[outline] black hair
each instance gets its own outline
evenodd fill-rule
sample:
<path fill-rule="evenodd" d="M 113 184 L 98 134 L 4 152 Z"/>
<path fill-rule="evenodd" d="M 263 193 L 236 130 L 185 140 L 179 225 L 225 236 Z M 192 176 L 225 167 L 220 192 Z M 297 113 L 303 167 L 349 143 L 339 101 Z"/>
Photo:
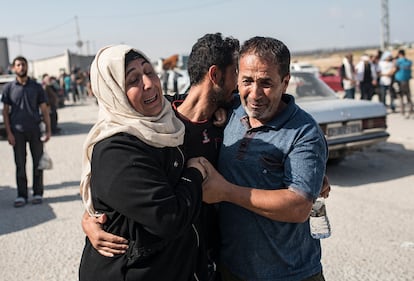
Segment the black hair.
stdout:
<path fill-rule="evenodd" d="M 146 61 L 148 60 L 142 55 L 136 51 L 134 50 L 130 50 L 125 56 L 125 68 L 126 68 L 128 64 L 132 61 L 136 59 L 142 58 Z"/>
<path fill-rule="evenodd" d="M 230 37 L 223 38 L 221 33 L 217 33 L 213 34 L 207 34 L 200 38 L 198 40 L 193 46 L 188 61 L 188 71 L 191 85 L 199 84 L 204 78 L 209 69 L 213 65 L 217 65 L 218 68 L 223 71 L 229 66 L 237 62 L 240 45 L 238 40 Z"/>

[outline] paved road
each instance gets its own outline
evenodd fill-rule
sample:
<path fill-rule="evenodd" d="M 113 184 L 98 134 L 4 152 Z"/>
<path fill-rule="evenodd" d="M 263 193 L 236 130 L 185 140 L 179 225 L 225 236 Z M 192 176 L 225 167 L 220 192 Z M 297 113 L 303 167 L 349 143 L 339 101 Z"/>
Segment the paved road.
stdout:
<path fill-rule="evenodd" d="M 414 280 L 414 119 L 406 120 L 398 114 L 390 114 L 389 119 L 389 130 L 392 136 L 387 143 L 350 156 L 338 166 L 328 166 L 328 175 L 332 184 L 331 196 L 327 201 L 327 210 L 332 226 L 333 232 L 331 237 L 322 241 L 324 272 L 327 280 L 365 281 L 392 280 Z M 60 125 L 64 131 L 64 135 L 53 137 L 45 147 L 54 160 L 54 169 L 45 172 L 45 200 L 43 204 L 34 206 L 30 204 L 20 209 L 13 208 L 12 203 L 16 195 L 12 149 L 5 140 L 0 141 L 0 252 L 0 280 L 70 281 L 77 280 L 77 271 L 84 240 L 80 224 L 80 219 L 83 211 L 78 188 L 80 176 L 81 148 L 86 135 L 97 115 L 97 108 L 93 101 L 89 101 L 84 104 L 68 106 L 59 110 Z"/>

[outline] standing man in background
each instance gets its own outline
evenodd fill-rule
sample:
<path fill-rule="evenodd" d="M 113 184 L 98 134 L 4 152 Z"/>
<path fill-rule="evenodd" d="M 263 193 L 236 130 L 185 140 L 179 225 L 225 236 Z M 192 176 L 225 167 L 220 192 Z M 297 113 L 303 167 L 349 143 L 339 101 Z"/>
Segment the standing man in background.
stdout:
<path fill-rule="evenodd" d="M 46 125 L 46 134 L 43 140 L 45 143 L 50 139 L 51 133 L 50 119 L 46 95 L 41 85 L 27 76 L 28 65 L 26 57 L 19 56 L 14 59 L 12 64 L 14 72 L 16 75 L 16 80 L 5 85 L 3 90 L 2 101 L 4 104 L 3 117 L 9 144 L 13 146 L 16 169 L 17 191 L 17 197 L 14 202 L 14 207 L 22 207 L 28 202 L 28 193 L 26 169 L 26 143 L 29 143 L 31 153 L 33 162 L 33 204 L 38 204 L 42 203 L 43 191 L 43 170 L 38 169 L 38 165 L 43 152 L 43 143 L 41 139 L 41 132 L 39 126 L 41 121 L 40 110 Z"/>
<path fill-rule="evenodd" d="M 57 90 L 54 85 L 54 78 L 47 74 L 43 74 L 43 85 L 45 92 L 47 96 L 51 126 L 51 131 L 53 135 L 58 134 L 59 134 L 61 129 L 59 128 L 58 127 L 58 115 L 57 111 L 59 103 L 58 100 L 58 94 Z"/>
<path fill-rule="evenodd" d="M 360 62 L 355 66 L 356 72 L 356 78 L 358 81 L 361 95 L 361 99 L 366 100 L 371 100 L 374 93 L 375 88 L 377 81 L 377 75 L 375 67 L 370 60 L 369 56 L 364 54 L 361 58 Z"/>
<path fill-rule="evenodd" d="M 411 98 L 411 94 L 410 87 L 409 83 L 411 78 L 411 73 L 412 61 L 406 58 L 404 49 L 402 49 L 398 51 L 398 57 L 396 61 L 396 68 L 397 70 L 395 74 L 395 79 L 399 86 L 399 93 L 401 101 L 401 112 L 403 116 L 405 115 L 404 96 L 407 100 L 407 104 L 409 105 L 409 112 L 406 118 L 408 119 L 413 113 L 413 104 Z"/>
<path fill-rule="evenodd" d="M 345 95 L 344 98 L 353 99 L 355 98 L 355 87 L 356 83 L 355 78 L 355 71 L 353 63 L 353 56 L 351 52 L 344 57 L 342 66 L 341 67 L 341 76 L 343 87 L 345 91 Z"/>

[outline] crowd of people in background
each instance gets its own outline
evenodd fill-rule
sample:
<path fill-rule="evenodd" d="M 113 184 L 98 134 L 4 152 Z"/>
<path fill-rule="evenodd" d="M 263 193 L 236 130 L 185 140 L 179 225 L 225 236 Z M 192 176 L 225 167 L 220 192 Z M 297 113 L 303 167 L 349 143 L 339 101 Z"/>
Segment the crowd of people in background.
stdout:
<path fill-rule="evenodd" d="M 89 97 L 93 96 L 90 86 L 90 79 L 88 71 L 82 71 L 79 67 L 74 67 L 69 74 L 64 71 L 61 74 L 59 78 L 59 86 L 64 97 L 64 100 L 68 101 L 72 100 L 73 103 L 81 102 L 87 98 L 85 97 Z"/>
<path fill-rule="evenodd" d="M 354 99 L 356 90 L 358 87 L 362 98 L 360 99 L 368 100 L 372 100 L 374 95 L 378 95 L 378 100 L 393 112 L 396 112 L 396 100 L 400 99 L 401 114 L 407 118 L 413 115 L 413 104 L 411 98 L 411 94 L 409 82 L 411 78 L 411 73 L 412 61 L 407 58 L 403 49 L 400 49 L 395 57 L 389 50 L 383 52 L 379 50 L 375 55 L 364 54 L 360 57 L 360 61 L 355 65 L 353 61 L 353 54 L 349 53 L 344 56 L 340 73 L 343 87 L 345 93 L 343 98 Z M 407 113 L 406 106 L 409 108 Z"/>
<path fill-rule="evenodd" d="M 61 133 L 61 130 L 58 126 L 58 109 L 63 107 L 68 103 L 74 104 L 81 103 L 88 97 L 92 97 L 93 96 L 89 80 L 89 71 L 82 71 L 79 67 L 74 67 L 69 74 L 64 71 L 63 70 L 59 77 L 53 76 L 46 73 L 43 74 L 41 83 L 47 95 L 51 124 L 52 135 L 57 135 Z"/>

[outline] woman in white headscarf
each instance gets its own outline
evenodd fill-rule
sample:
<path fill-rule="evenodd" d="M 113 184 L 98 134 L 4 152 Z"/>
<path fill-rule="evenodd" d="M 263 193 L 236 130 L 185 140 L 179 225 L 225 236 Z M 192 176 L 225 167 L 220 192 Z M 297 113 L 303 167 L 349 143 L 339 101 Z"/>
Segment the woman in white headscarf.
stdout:
<path fill-rule="evenodd" d="M 206 173 L 198 158 L 190 159 L 185 165 L 185 159 L 179 147 L 183 142 L 184 126 L 175 116 L 169 103 L 163 96 L 160 81 L 149 60 L 141 51 L 125 45 L 117 45 L 103 48 L 98 52 L 91 66 L 91 86 L 99 105 L 99 115 L 96 123 L 89 133 L 84 145 L 81 187 L 81 196 L 87 211 L 91 215 L 105 213 L 108 218 L 104 226 L 105 230 L 128 239 L 129 245 L 127 253 L 110 258 L 100 255 L 92 246 L 87 237 L 82 257 L 79 273 L 79 280 L 178 280 L 182 281 L 197 280 L 194 275 L 198 244 L 198 233 L 193 224 L 197 219 L 202 200 L 202 192 L 201 185 Z"/>

